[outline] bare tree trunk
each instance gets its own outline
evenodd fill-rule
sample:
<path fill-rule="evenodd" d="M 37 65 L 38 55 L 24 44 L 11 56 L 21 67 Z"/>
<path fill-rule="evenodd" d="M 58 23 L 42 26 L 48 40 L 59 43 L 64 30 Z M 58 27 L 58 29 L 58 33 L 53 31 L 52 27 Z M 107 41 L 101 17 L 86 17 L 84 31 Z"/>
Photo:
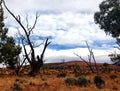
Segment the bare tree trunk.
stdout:
<path fill-rule="evenodd" d="M 43 61 L 41 60 L 37 61 L 33 61 L 30 65 L 31 67 L 31 69 L 29 73 L 29 75 L 33 76 L 37 75 L 37 74 L 40 70 L 40 69 L 43 65 Z"/>

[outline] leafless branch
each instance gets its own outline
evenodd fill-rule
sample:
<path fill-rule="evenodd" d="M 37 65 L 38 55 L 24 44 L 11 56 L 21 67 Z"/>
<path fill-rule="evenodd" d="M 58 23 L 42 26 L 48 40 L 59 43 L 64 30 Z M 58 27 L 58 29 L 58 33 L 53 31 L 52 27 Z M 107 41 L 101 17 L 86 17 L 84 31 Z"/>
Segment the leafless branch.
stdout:
<path fill-rule="evenodd" d="M 35 20 L 33 25 L 30 29 L 31 32 L 35 27 L 39 16 L 37 12 L 36 15 Z"/>
<path fill-rule="evenodd" d="M 30 26 L 29 23 L 28 18 L 28 14 L 26 17 L 27 27 L 26 25 L 28 32 L 28 34 L 29 36 L 35 27 L 37 23 L 38 17 L 39 17 L 37 12 L 36 15 L 35 20 L 33 26 Z"/>
<path fill-rule="evenodd" d="M 24 47 L 25 56 L 27 59 L 30 64 L 31 62 L 31 61 L 27 53 L 27 51 L 23 42 L 23 41 L 22 39 L 23 49 Z"/>
<path fill-rule="evenodd" d="M 93 74 L 94 72 L 94 71 L 90 63 L 89 63 L 79 55 L 75 53 L 74 54 L 78 57 L 84 62 L 85 62 L 92 72 Z"/>
<path fill-rule="evenodd" d="M 29 31 L 29 25 L 28 16 L 27 14 L 26 19 L 27 25 L 26 26 Z"/>
<path fill-rule="evenodd" d="M 98 70 L 96 60 L 94 54 L 92 50 L 88 44 L 87 40 L 86 42 L 85 40 L 89 53 L 90 53 L 89 58 L 90 64 L 92 59 L 94 59 L 93 60 L 95 64 L 95 67 L 98 73 Z M 91 56 L 92 58 L 91 60 Z"/>
<path fill-rule="evenodd" d="M 14 19 L 18 22 L 23 29 L 24 30 L 26 30 L 24 26 L 22 24 L 20 20 L 20 16 L 19 18 L 14 15 L 8 8 L 6 5 L 4 0 L 2 0 L 3 4 L 8 12 L 12 15 Z M 27 33 L 26 32 L 26 34 L 27 34 Z"/>
<path fill-rule="evenodd" d="M 41 59 L 43 59 L 43 56 L 47 47 L 51 42 L 52 41 L 48 42 L 48 37 L 45 42 L 44 48 L 41 55 Z"/>
<path fill-rule="evenodd" d="M 74 54 L 78 57 L 88 65 L 89 65 L 88 62 L 79 55 L 75 53 Z"/>

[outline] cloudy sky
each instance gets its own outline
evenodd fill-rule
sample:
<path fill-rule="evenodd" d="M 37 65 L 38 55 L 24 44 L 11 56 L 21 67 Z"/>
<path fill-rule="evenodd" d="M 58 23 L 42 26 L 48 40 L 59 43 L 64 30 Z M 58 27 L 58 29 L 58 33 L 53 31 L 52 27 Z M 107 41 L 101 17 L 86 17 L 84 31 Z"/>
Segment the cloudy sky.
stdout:
<path fill-rule="evenodd" d="M 36 11 L 39 15 L 39 16 L 37 24 L 31 36 L 31 40 L 35 42 L 36 45 L 38 45 L 44 40 L 48 37 L 52 42 L 46 51 L 45 58 L 46 62 L 60 62 L 63 60 L 67 61 L 71 60 L 75 60 L 80 59 L 73 54 L 74 53 L 78 53 L 76 54 L 80 55 L 87 60 L 88 51 L 86 46 L 85 41 L 88 41 L 89 44 L 91 48 L 92 48 L 96 58 L 97 62 L 110 62 L 108 57 L 107 56 L 109 53 L 113 51 L 113 47 L 115 44 L 115 40 L 111 37 L 106 35 L 103 31 L 99 29 L 99 26 L 94 23 L 94 13 L 99 10 L 98 6 L 102 0 L 24 0 L 26 1 L 20 0 L 6 0 L 6 4 L 9 8 L 16 16 L 19 15 L 21 16 L 21 20 L 24 25 L 26 26 L 26 16 L 28 15 L 29 24 L 32 25 L 35 19 Z M 14 36 L 17 32 L 17 27 L 23 34 L 23 31 L 14 19 L 5 11 L 5 17 L 8 17 L 5 21 L 6 27 L 8 27 L 9 31 L 8 35 L 10 36 Z M 41 48 L 42 47 L 36 47 L 35 50 L 36 50 L 36 54 L 40 54 Z"/>

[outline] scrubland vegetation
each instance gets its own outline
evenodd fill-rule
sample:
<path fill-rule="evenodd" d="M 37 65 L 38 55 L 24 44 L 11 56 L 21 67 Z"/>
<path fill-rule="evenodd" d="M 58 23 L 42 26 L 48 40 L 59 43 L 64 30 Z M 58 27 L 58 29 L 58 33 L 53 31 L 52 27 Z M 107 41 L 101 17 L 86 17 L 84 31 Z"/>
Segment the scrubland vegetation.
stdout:
<path fill-rule="evenodd" d="M 91 71 L 84 62 L 80 61 L 72 61 L 72 62 L 58 63 L 45 64 L 46 68 L 41 68 L 41 70 L 38 75 L 37 75 L 34 77 L 32 77 L 26 74 L 29 72 L 29 66 L 24 67 L 24 70 L 21 70 L 20 75 L 18 76 L 14 74 L 16 73 L 12 70 L 9 70 L 5 68 L 4 69 L 0 69 L 0 91 L 81 91 L 119 91 L 120 89 L 120 68 L 119 66 L 111 65 L 108 66 L 107 71 L 103 64 L 97 64 L 97 65 L 99 68 L 99 72 L 97 73 L 92 73 Z M 76 66 L 77 63 L 77 68 Z M 82 70 L 79 70 L 80 69 Z M 76 70 L 78 71 L 75 71 Z"/>

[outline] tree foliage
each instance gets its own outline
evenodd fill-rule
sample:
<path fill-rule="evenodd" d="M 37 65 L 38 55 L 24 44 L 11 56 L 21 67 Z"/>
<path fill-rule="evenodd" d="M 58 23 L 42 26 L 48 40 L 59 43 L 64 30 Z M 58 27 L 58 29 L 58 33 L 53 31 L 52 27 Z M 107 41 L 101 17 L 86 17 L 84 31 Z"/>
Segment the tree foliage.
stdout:
<path fill-rule="evenodd" d="M 120 50 L 120 36 L 119 38 L 120 34 L 120 0 L 106 0 L 102 2 L 101 3 L 99 6 L 100 11 L 96 12 L 94 15 L 94 19 L 96 24 L 99 24 L 100 28 L 104 30 L 106 34 L 112 35 L 112 37 L 116 38 L 118 46 L 117 48 Z M 116 54 L 116 53 L 114 54 L 110 54 L 109 56 L 111 60 L 114 64 L 119 64 L 120 62 L 120 54 Z"/>
<path fill-rule="evenodd" d="M 120 35 L 120 0 L 106 0 L 102 2 L 101 3 L 99 6 L 100 11 L 96 12 L 94 15 L 94 19 L 96 24 L 99 24 L 100 28 L 104 30 L 106 34 L 109 34 L 113 36 L 111 37 L 119 37 Z"/>
<path fill-rule="evenodd" d="M 21 51 L 21 47 L 20 46 L 16 46 L 15 43 L 15 39 L 14 41 L 13 37 L 9 37 L 7 36 L 8 30 L 8 28 L 3 27 L 5 26 L 4 23 L 4 15 L 3 17 L 4 13 L 2 6 L 0 6 L 0 63 L 2 63 L 6 64 L 6 66 L 10 68 L 14 68 L 16 63 L 17 63 L 18 58 Z"/>

